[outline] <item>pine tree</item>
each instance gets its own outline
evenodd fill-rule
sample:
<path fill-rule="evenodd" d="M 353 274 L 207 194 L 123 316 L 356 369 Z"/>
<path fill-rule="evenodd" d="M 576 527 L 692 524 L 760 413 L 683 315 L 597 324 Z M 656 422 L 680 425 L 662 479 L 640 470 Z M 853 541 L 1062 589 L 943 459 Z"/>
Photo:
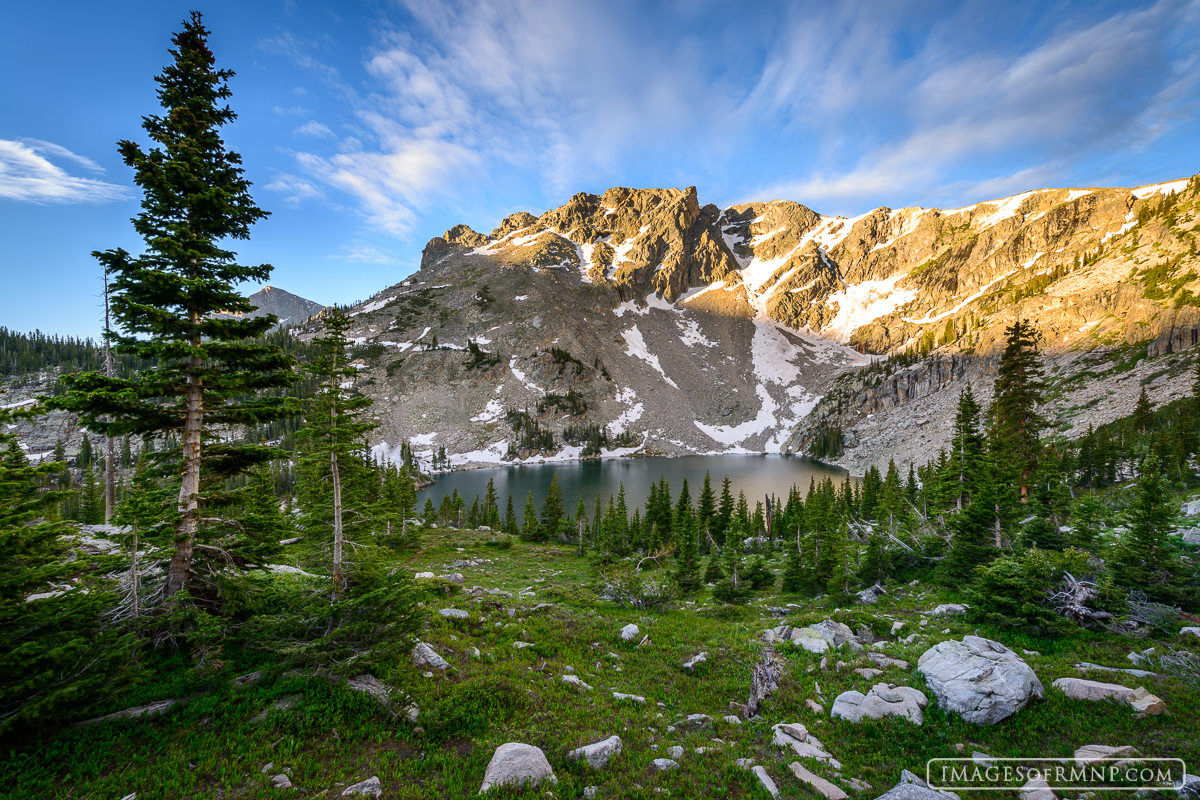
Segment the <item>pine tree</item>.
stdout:
<path fill-rule="evenodd" d="M 504 533 L 510 536 L 514 536 L 518 534 L 518 528 L 515 516 L 514 506 L 512 494 L 509 493 L 504 517 L 501 526 Z"/>
<path fill-rule="evenodd" d="M 1167 543 L 1167 536 L 1174 515 L 1169 488 L 1160 471 L 1160 465 L 1156 457 L 1150 455 L 1142 464 L 1141 474 L 1134 488 L 1134 500 L 1127 513 L 1127 530 L 1115 547 L 1110 562 L 1114 578 L 1123 586 L 1145 590 L 1147 595 L 1159 601 L 1178 600 L 1179 589 L 1174 585 L 1180 573 L 1178 556 Z"/>
<path fill-rule="evenodd" d="M 494 530 L 499 526 L 500 518 L 500 514 L 493 479 L 489 478 L 485 493 L 484 503 L 482 511 L 483 523 Z"/>
<path fill-rule="evenodd" d="M 722 487 L 716 514 L 717 518 L 714 538 L 718 547 L 723 547 L 731 523 L 734 510 L 734 505 L 731 493 L 731 484 L 728 474 L 723 476 Z"/>
<path fill-rule="evenodd" d="M 88 467 L 83 470 L 83 479 L 78 518 L 79 522 L 88 525 L 97 525 L 103 523 L 104 509 L 100 486 L 96 478 L 95 469 Z"/>
<path fill-rule="evenodd" d="M 1145 386 L 1141 386 L 1141 391 L 1135 406 L 1130 422 L 1134 430 L 1140 433 L 1145 433 L 1153 421 L 1154 414 L 1153 405 L 1148 396 Z"/>
<path fill-rule="evenodd" d="M 716 527 L 717 519 L 716 498 L 711 484 L 711 480 L 708 470 L 706 472 L 696 511 L 698 522 L 698 533 L 701 538 L 700 544 L 702 552 L 708 547 L 705 539 L 710 531 Z"/>
<path fill-rule="evenodd" d="M 1038 410 L 1043 401 L 1044 381 L 1038 350 L 1041 336 L 1031 323 L 1019 319 L 1006 330 L 1006 345 L 1000 359 L 994 391 L 995 395 L 991 411 L 994 449 L 1001 457 L 1000 463 L 1019 489 L 1020 502 L 1027 503 L 1030 481 L 1036 470 L 1041 452 L 1040 432 L 1047 424 Z"/>
<path fill-rule="evenodd" d="M 75 462 L 79 468 L 83 470 L 88 470 L 93 464 L 95 460 L 94 453 L 89 436 L 85 433 L 82 438 L 80 450 Z"/>
<path fill-rule="evenodd" d="M 868 539 L 867 544 L 858 573 L 860 580 L 866 583 L 882 583 L 892 576 L 893 570 L 891 554 L 886 537 L 878 532 L 873 532 Z"/>
<path fill-rule="evenodd" d="M 955 507 L 961 511 L 973 493 L 981 469 L 984 450 L 984 438 L 979 426 L 980 407 L 974 398 L 970 383 L 959 396 L 950 450 L 946 467 L 952 486 L 951 493 L 955 501 Z"/>
<path fill-rule="evenodd" d="M 564 514 L 563 499 L 559 484 L 557 472 L 553 476 L 542 507 L 540 530 L 540 541 L 545 541 L 556 534 Z"/>
<path fill-rule="evenodd" d="M 84 713 L 121 689 L 130 666 L 131 637 L 101 619 L 102 612 L 117 601 L 107 587 L 92 580 L 97 568 L 111 569 L 84 555 L 71 561 L 57 539 L 72 532 L 61 522 L 48 521 L 53 508 L 62 500 L 62 492 L 42 488 L 59 467 L 52 463 L 31 467 L 13 434 L 3 433 L 12 417 L 7 409 L 0 410 L 0 512 L 0 734 L 21 726 L 47 724 Z"/>
<path fill-rule="evenodd" d="M 686 594 L 698 591 L 703 584 L 699 570 L 700 563 L 697 543 L 696 520 L 689 514 L 677 523 L 677 531 L 679 535 L 679 555 L 674 576 L 675 582 L 681 592 Z"/>
<path fill-rule="evenodd" d="M 521 538 L 527 541 L 539 541 L 541 533 L 537 515 L 537 511 L 533 496 L 532 490 L 529 490 L 524 510 L 521 531 Z"/>
<path fill-rule="evenodd" d="M 296 434 L 300 455 L 297 465 L 301 476 L 299 499 L 306 528 L 311 531 L 330 529 L 332 545 L 332 598 L 335 602 L 345 587 L 343 560 L 347 511 L 356 511 L 356 518 L 365 522 L 372 518 L 366 512 L 379 481 L 365 462 L 365 435 L 376 426 L 366 415 L 372 400 L 347 388 L 358 371 L 348 363 L 347 350 L 351 344 L 346 334 L 351 321 L 341 310 L 335 308 L 323 314 L 324 335 L 313 342 L 320 352 L 307 366 L 307 372 L 319 383 L 309 406 L 305 427 Z"/>
<path fill-rule="evenodd" d="M 143 573 L 139 564 L 139 550 L 167 545 L 174 527 L 176 510 L 172 504 L 172 489 L 156 479 L 148 459 L 140 458 L 125 498 L 116 507 L 113 518 L 116 524 L 128 529 L 127 546 L 130 555 L 129 568 L 130 603 L 129 615 L 136 619 L 155 598 L 146 598 L 142 593 Z"/>
<path fill-rule="evenodd" d="M 131 140 L 119 142 L 119 151 L 143 191 L 142 209 L 133 224 L 147 247 L 140 257 L 119 249 L 94 253 L 111 279 L 114 354 L 156 361 L 156 367 L 122 379 L 90 372 L 62 377 L 67 393 L 47 401 L 50 406 L 79 413 L 84 427 L 108 435 L 177 433 L 180 472 L 177 534 L 165 585 L 168 597 L 187 589 L 192 572 L 196 540 L 202 531 L 203 473 L 219 480 L 274 457 L 269 447 L 221 442 L 212 429 L 265 423 L 297 414 L 296 403 L 289 398 L 263 396 L 260 391 L 291 384 L 293 359 L 276 346 L 246 341 L 263 335 L 278 322 L 274 315 L 215 317 L 214 312 L 249 312 L 255 309 L 238 291 L 243 282 L 265 281 L 273 269 L 268 265 L 242 266 L 223 245 L 227 240 L 248 239 L 251 226 L 267 215 L 251 199 L 238 154 L 227 151 L 218 131 L 237 117 L 225 102 L 232 71 L 216 69 L 200 14 L 194 12 L 174 39 L 173 62 L 157 77 L 159 101 L 167 113 L 143 117 L 143 127 L 158 147 L 147 152 Z"/>

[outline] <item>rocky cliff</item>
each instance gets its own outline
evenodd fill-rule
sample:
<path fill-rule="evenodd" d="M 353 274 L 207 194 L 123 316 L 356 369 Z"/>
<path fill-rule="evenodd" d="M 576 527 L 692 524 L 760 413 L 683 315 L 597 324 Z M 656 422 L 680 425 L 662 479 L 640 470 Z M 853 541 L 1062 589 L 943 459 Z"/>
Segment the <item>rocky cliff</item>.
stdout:
<path fill-rule="evenodd" d="M 1192 347 L 1200 334 L 1196 244 L 1200 182 L 1193 179 L 1136 189 L 1046 189 L 954 210 L 880 208 L 856 218 L 826 217 L 797 203 L 781 200 L 722 208 L 700 204 L 695 189 L 612 189 L 601 195 L 580 194 L 542 216 L 514 213 L 485 235 L 460 224 L 427 244 L 419 273 L 354 308 L 361 388 L 376 398 L 382 454 L 408 440 L 429 454 L 444 446 L 454 464 L 475 465 L 527 458 L 577 458 L 585 451 L 579 431 L 591 425 L 605 433 L 605 453 L 802 452 L 817 421 L 840 420 L 873 460 L 903 453 L 908 441 L 884 442 L 865 421 L 900 413 L 911 420 L 913 400 L 922 398 L 931 415 L 970 378 L 987 394 L 993 354 L 1007 325 L 1019 316 L 1036 320 L 1064 386 L 1060 401 L 1070 407 L 1074 392 L 1094 389 L 1065 380 L 1084 368 L 1080 357 L 1120 360 L 1135 342 L 1151 360 Z M 924 355 L 922 363 L 883 378 L 862 369 L 888 353 Z M 1088 406 L 1096 414 L 1121 407 L 1127 386 L 1114 378 L 1114 399 Z M 552 448 L 531 445 L 530 423 L 554 436 Z M 1097 375 L 1110 368 L 1107 361 L 1086 367 Z"/>

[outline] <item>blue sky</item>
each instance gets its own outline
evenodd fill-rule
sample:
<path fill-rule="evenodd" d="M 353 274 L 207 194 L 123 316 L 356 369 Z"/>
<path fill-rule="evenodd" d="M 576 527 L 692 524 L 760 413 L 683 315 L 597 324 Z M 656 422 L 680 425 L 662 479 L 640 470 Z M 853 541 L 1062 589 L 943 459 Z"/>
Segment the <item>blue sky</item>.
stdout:
<path fill-rule="evenodd" d="M 612 186 L 697 186 L 701 201 L 724 205 L 752 199 L 791 198 L 826 214 L 854 215 L 881 205 L 954 207 L 1044 186 L 1132 186 L 1185 177 L 1200 169 L 1200 0 L 1162 0 L 1156 3 L 1072 2 L 763 2 L 746 9 L 727 2 L 539 2 L 518 0 L 321 3 L 306 0 L 186 3 L 9 3 L 0 37 L 0 326 L 78 335 L 98 332 L 100 279 L 92 249 L 141 249 L 129 223 L 140 198 L 114 146 L 122 137 L 145 141 L 139 118 L 157 111 L 152 78 L 167 62 L 170 37 L 192 7 L 203 11 L 219 66 L 235 69 L 232 104 L 240 118 L 225 131 L 228 145 L 242 153 L 257 202 L 274 214 L 237 247 L 243 261 L 275 265 L 271 284 L 324 303 L 363 299 L 415 270 L 427 239 L 462 221 L 485 233 L 514 210 L 542 213 L 582 191 L 599 193 Z"/>

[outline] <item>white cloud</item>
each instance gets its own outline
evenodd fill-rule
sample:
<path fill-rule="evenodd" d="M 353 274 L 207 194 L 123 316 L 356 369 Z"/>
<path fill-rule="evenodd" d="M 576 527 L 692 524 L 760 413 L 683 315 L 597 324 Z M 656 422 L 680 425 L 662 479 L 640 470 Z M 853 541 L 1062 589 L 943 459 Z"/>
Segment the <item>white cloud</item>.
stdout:
<path fill-rule="evenodd" d="M 69 160 L 93 172 L 103 172 L 102 168 L 92 161 L 56 144 L 33 139 L 7 140 L 0 139 L 0 198 L 37 203 L 97 203 L 110 202 L 128 197 L 130 193 L 128 188 L 94 179 L 74 176 L 50 161 L 50 158 Z"/>
<path fill-rule="evenodd" d="M 311 130 L 328 141 L 295 156 L 309 180 L 351 195 L 373 227 L 406 236 L 418 222 L 419 208 L 499 186 L 512 175 L 560 198 L 584 188 L 599 189 L 649 173 L 680 185 L 720 181 L 743 198 L 790 197 L 817 207 L 910 202 L 915 197 L 954 200 L 980 192 L 1001 194 L 1053 183 L 1085 161 L 1140 148 L 1196 117 L 1200 0 L 1169 0 L 1100 17 L 1039 3 L 938 5 L 862 0 L 828 3 L 814 0 L 744 9 L 718 24 L 717 4 L 562 3 L 539 0 L 396 0 L 400 11 L 384 12 L 362 64 L 366 80 L 346 76 L 319 60 L 325 45 L 284 34 L 262 43 L 312 74 L 346 104 L 356 123 L 338 138 Z"/>
<path fill-rule="evenodd" d="M 322 188 L 303 178 L 285 173 L 277 176 L 270 182 L 264 185 L 264 189 L 284 195 L 284 202 L 295 205 L 308 200 L 317 200 L 325 198 L 325 193 Z"/>
<path fill-rule="evenodd" d="M 318 138 L 336 138 L 336 134 L 332 130 L 322 123 L 312 120 L 297 128 L 293 132 L 294 134 Z"/>
<path fill-rule="evenodd" d="M 753 192 L 807 199 L 892 198 L 899 202 L 915 190 L 982 199 L 1046 185 L 1060 179 L 1078 158 L 1108 149 L 1145 147 L 1167 129 L 1182 104 L 1193 102 L 1192 90 L 1200 73 L 1192 48 L 1172 56 L 1170 40 L 1181 33 L 1196 41 L 1196 25 L 1184 21 L 1199 4 L 1165 1 L 1138 11 L 1124 11 L 1085 27 L 1062 28 L 1025 52 L 954 51 L 930 38 L 924 49 L 909 58 L 884 58 L 847 79 L 849 72 L 839 63 L 844 51 L 813 81 L 796 79 L 827 53 L 819 47 L 799 49 L 769 63 L 746 108 L 758 111 L 785 103 L 835 112 L 821 123 L 825 141 L 837 141 L 836 126 L 849 126 L 864 102 L 878 103 L 900 123 L 891 135 L 860 149 L 847 163 L 828 152 L 810 176 L 760 187 Z M 831 85 L 852 102 L 849 110 L 829 99 Z M 987 162 L 993 159 L 1022 165 L 1012 170 Z M 962 180 L 961 173 L 985 173 L 978 181 Z M 816 43 L 801 35 L 804 45 Z"/>

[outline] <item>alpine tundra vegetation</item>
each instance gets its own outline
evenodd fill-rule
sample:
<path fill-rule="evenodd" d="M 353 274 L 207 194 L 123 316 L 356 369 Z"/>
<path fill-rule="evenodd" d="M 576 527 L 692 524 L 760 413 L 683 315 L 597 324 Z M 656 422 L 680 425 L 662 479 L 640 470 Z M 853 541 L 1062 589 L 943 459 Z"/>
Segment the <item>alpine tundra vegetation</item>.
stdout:
<path fill-rule="evenodd" d="M 245 298 L 239 284 L 269 278 L 270 265 L 241 266 L 230 247 L 266 216 L 220 130 L 233 122 L 229 70 L 219 69 L 199 13 L 185 20 L 157 82 L 162 113 L 142 120 L 153 147 L 118 144 L 143 198 L 134 226 L 145 250 L 95 252 L 108 283 L 113 325 L 103 343 L 0 330 L 0 654 L 0 797 L 536 797 L 939 798 L 922 777 L 927 759 L 1065 758 L 1079 764 L 1150 756 L 1200 764 L 1200 280 L 1196 273 L 1200 177 L 1134 189 L 1044 189 L 954 210 L 881 208 L 855 218 L 827 217 L 789 200 L 701 206 L 696 189 L 608 189 L 541 214 L 512 213 L 486 236 L 460 224 L 426 244 L 418 272 L 357 305 L 324 307 L 274 288 Z M 593 498 L 565 496 L 556 474 L 545 495 L 419 495 L 451 469 L 661 455 L 767 452 L 813 456 L 848 470 L 780 493 L 735 491 L 727 475 L 651 483 L 644 504 L 619 484 Z M 1027 784 L 1021 800 L 1091 796 L 1061 784 Z M 114 474 L 113 507 L 105 514 L 104 467 Z M 1200 795 L 1194 777 L 1167 793 Z"/>

